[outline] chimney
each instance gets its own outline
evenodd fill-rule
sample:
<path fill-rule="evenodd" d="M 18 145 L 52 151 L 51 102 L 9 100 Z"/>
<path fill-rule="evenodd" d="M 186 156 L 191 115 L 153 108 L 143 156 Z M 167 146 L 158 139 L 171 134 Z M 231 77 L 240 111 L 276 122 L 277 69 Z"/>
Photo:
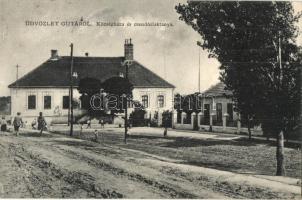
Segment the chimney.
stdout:
<path fill-rule="evenodd" d="M 129 39 L 125 39 L 124 50 L 124 54 L 125 60 L 131 60 L 132 62 L 133 58 L 133 44 L 131 42 L 131 38 Z"/>
<path fill-rule="evenodd" d="M 58 55 L 58 51 L 54 49 L 51 50 L 51 55 L 50 59 L 53 60 L 57 60 L 59 56 Z"/>

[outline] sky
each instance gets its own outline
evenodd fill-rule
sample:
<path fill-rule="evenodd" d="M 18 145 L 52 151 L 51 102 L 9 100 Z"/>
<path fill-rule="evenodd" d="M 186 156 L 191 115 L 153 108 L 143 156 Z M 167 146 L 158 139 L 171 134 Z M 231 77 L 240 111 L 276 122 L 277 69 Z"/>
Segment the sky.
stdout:
<path fill-rule="evenodd" d="M 86 51 L 91 56 L 123 56 L 124 50 L 124 39 L 131 38 L 134 45 L 134 58 L 149 69 L 176 86 L 176 92 L 187 94 L 198 91 L 198 77 L 199 55 L 200 50 L 201 83 L 199 88 L 203 91 L 218 82 L 219 72 L 219 63 L 213 58 L 208 58 L 208 54 L 205 50 L 199 49 L 196 43 L 201 38 L 193 29 L 178 19 L 179 17 L 174 8 L 179 3 L 185 3 L 185 0 L 77 0 L 33 0 L 29 1 L 17 0 L 0 0 L 0 39 L 0 96 L 9 95 L 8 85 L 16 80 L 16 65 L 19 64 L 19 78 L 31 71 L 49 58 L 51 49 L 57 49 L 60 56 L 71 54 L 69 44 L 74 43 L 74 56 L 84 56 Z M 80 19 L 91 22 L 92 26 L 86 27 L 40 26 L 26 26 L 26 21 L 66 21 L 75 21 Z M 96 22 L 120 22 L 124 23 L 159 22 L 173 23 L 173 27 L 112 27 L 96 26 Z M 295 11 L 302 11 L 302 2 L 294 2 Z M 300 35 L 297 42 L 302 45 L 302 39 Z M 302 30 L 302 19 L 299 24 Z"/>

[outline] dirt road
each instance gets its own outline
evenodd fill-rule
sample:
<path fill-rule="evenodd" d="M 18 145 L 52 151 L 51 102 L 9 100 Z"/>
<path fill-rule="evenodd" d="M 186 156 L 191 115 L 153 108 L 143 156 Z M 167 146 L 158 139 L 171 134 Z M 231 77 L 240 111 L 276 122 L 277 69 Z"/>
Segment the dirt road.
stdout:
<path fill-rule="evenodd" d="M 268 187 L 273 181 L 261 179 L 264 183 L 252 186 L 249 180 L 242 180 L 242 175 L 236 177 L 240 182 L 233 178 L 227 181 L 232 175 L 227 172 L 217 173 L 208 169 L 183 164 L 179 161 L 151 154 L 145 152 L 107 144 L 101 144 L 54 134 L 46 134 L 40 138 L 37 133 L 24 133 L 17 137 L 9 134 L 0 136 L 0 197 L 5 198 L 9 197 L 46 198 L 91 198 L 95 197 L 100 198 L 258 198 L 294 198 L 299 196 L 297 187 L 281 183 L 278 183 L 276 187 Z"/>

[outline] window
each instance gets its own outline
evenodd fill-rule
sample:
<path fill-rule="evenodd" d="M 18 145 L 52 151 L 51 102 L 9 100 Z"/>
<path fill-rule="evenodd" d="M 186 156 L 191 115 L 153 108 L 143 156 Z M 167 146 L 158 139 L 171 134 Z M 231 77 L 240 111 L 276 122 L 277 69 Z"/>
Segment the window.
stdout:
<path fill-rule="evenodd" d="M 158 103 L 158 107 L 161 108 L 165 107 L 164 106 L 164 96 L 162 95 L 158 95 L 157 99 Z"/>
<path fill-rule="evenodd" d="M 232 103 L 228 103 L 227 106 L 227 112 L 229 121 L 233 121 L 233 104 Z"/>
<path fill-rule="evenodd" d="M 44 109 L 51 109 L 51 96 L 44 96 Z"/>
<path fill-rule="evenodd" d="M 148 108 L 148 95 L 143 95 L 142 98 L 142 105 L 145 107 L 143 108 Z"/>
<path fill-rule="evenodd" d="M 217 122 L 222 122 L 222 104 L 221 103 L 217 103 L 216 106 L 217 120 Z"/>
<path fill-rule="evenodd" d="M 36 109 L 36 95 L 29 95 L 28 98 L 28 109 Z"/>
<path fill-rule="evenodd" d="M 63 96 L 63 109 L 68 109 L 69 107 L 69 96 Z"/>

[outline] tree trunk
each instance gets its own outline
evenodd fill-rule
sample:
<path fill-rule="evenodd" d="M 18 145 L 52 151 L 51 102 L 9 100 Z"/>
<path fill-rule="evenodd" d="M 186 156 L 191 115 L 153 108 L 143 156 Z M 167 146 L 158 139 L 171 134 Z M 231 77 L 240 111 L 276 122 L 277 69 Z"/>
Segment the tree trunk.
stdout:
<path fill-rule="evenodd" d="M 251 133 L 251 120 L 249 114 L 247 120 L 248 125 L 247 123 L 248 127 L 248 132 L 249 140 L 251 140 L 251 136 L 252 138 Z"/>
<path fill-rule="evenodd" d="M 284 158 L 284 136 L 283 131 L 280 131 L 277 137 L 277 145 L 276 154 L 277 166 L 277 170 L 276 175 L 279 176 L 283 176 L 285 175 Z"/>

